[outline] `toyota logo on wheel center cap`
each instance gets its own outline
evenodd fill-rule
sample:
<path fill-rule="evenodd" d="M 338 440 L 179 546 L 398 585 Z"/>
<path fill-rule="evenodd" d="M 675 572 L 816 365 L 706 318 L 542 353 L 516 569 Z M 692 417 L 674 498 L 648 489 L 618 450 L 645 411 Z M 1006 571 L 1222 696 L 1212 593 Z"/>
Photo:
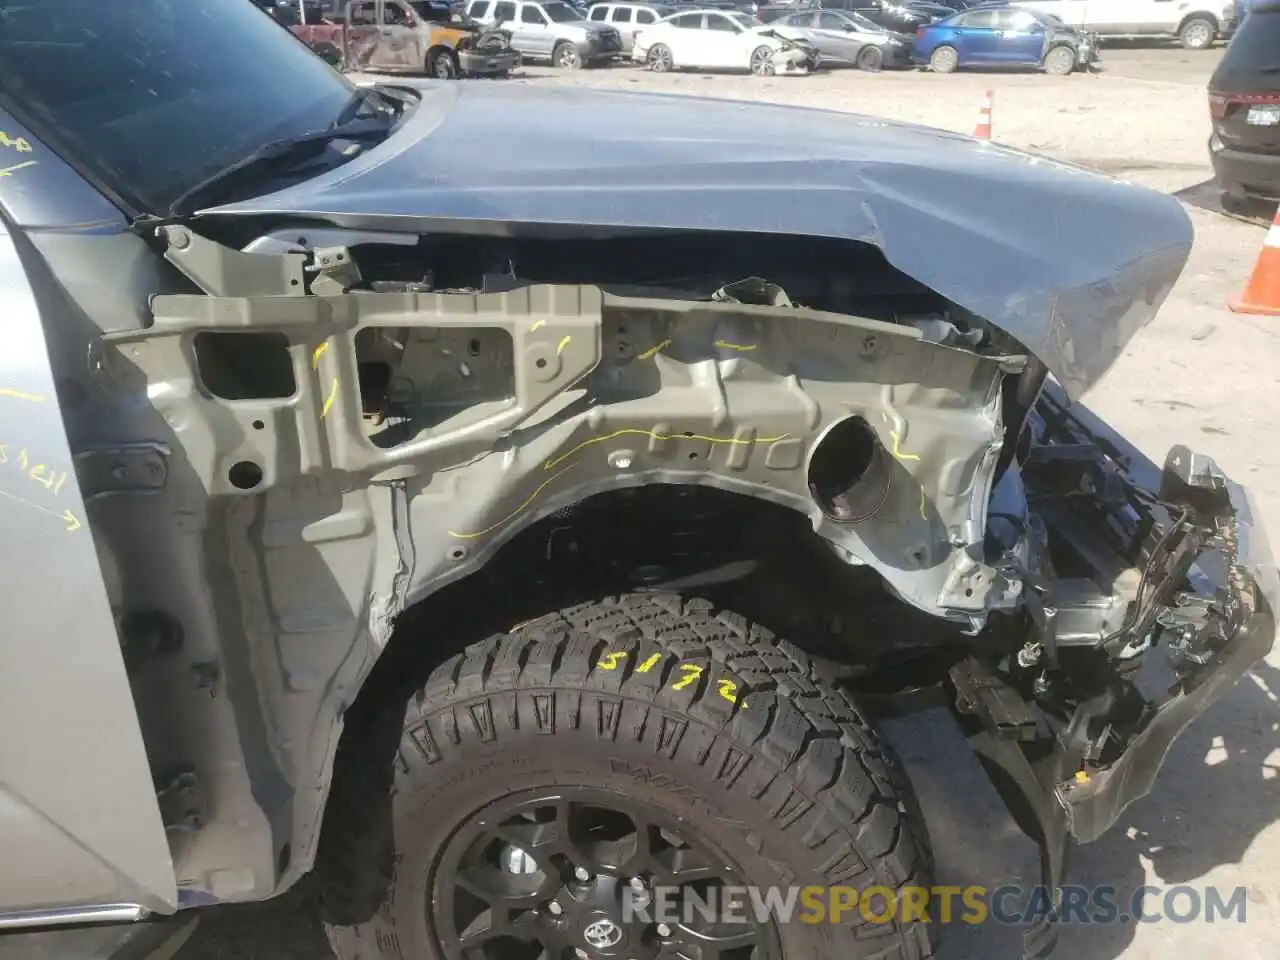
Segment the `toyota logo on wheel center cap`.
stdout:
<path fill-rule="evenodd" d="M 583 937 L 587 945 L 597 950 L 607 949 L 618 945 L 623 937 L 623 931 L 619 925 L 608 919 L 601 919 L 588 924 L 583 931 Z"/>

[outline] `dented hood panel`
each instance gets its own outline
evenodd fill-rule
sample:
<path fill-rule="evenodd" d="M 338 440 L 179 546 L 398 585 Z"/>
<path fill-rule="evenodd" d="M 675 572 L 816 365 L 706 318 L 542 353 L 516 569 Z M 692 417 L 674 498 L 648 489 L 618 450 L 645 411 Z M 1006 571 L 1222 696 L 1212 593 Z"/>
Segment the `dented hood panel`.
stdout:
<path fill-rule="evenodd" d="M 331 173 L 278 192 L 205 212 L 220 215 L 317 215 L 344 226 L 372 229 L 509 231 L 543 225 L 784 233 L 847 239 L 875 244 L 894 266 L 1017 338 L 1046 364 L 1072 396 L 1078 396 L 1106 371 L 1135 332 L 1151 320 L 1185 265 L 1194 236 L 1188 216 L 1173 198 L 1058 163 L 950 133 L 854 115 L 789 106 L 514 84 L 454 84 L 415 81 L 423 100 L 388 141 Z"/>

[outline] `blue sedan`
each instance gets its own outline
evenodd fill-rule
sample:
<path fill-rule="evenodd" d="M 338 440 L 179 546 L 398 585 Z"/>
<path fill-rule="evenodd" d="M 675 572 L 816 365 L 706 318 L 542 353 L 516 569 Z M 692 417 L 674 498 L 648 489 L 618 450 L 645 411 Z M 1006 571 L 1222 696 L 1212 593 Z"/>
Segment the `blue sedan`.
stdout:
<path fill-rule="evenodd" d="M 968 10 L 918 29 L 912 55 L 913 62 L 927 65 L 936 73 L 950 73 L 961 67 L 973 65 L 1037 67 L 1050 74 L 1065 75 L 1077 69 L 1091 67 L 1097 60 L 1097 44 L 1095 36 L 1076 31 L 1056 18 L 1036 11 L 1009 7 L 981 7 Z"/>

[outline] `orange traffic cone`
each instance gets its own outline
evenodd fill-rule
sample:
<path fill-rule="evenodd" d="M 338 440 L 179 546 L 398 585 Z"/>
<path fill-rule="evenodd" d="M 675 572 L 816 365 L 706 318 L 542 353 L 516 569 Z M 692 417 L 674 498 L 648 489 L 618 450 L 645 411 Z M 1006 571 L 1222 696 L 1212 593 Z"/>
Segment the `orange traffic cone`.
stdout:
<path fill-rule="evenodd" d="M 1233 312 L 1274 316 L 1280 316 L 1280 208 L 1264 240 L 1263 246 L 1250 280 L 1241 296 L 1228 300 L 1228 306 Z"/>
<path fill-rule="evenodd" d="M 981 140 L 990 140 L 992 133 L 993 96 L 993 91 L 988 89 L 980 110 L 977 124 L 973 136 Z"/>

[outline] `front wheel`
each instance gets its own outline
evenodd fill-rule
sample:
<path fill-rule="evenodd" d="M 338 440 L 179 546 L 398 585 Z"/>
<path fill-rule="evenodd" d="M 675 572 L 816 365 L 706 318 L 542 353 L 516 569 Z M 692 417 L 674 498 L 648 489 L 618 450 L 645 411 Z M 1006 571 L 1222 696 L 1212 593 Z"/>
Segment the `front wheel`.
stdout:
<path fill-rule="evenodd" d="M 750 66 L 751 73 L 757 76 L 773 76 L 776 71 L 774 60 L 774 52 L 771 47 L 764 45 L 758 47 L 751 53 Z"/>
<path fill-rule="evenodd" d="M 953 73 L 958 67 L 958 53 L 955 48 L 943 45 L 936 48 L 930 56 L 929 65 L 932 72 L 943 74 Z"/>
<path fill-rule="evenodd" d="M 575 44 L 567 41 L 560 41 L 553 50 L 552 59 L 553 65 L 561 69 L 572 70 L 580 69 L 582 65 L 582 58 Z"/>
<path fill-rule="evenodd" d="M 1217 24 L 1203 17 L 1195 17 L 1183 24 L 1178 35 L 1180 43 L 1185 49 L 1194 50 L 1206 49 L 1211 46 L 1217 34 Z"/>
<path fill-rule="evenodd" d="M 871 46 L 865 46 L 859 52 L 856 59 L 856 64 L 859 69 L 870 72 L 879 72 L 883 66 L 883 52 L 879 47 Z"/>
<path fill-rule="evenodd" d="M 1057 76 L 1067 76 L 1075 70 L 1077 54 L 1073 48 L 1066 46 L 1056 46 L 1047 53 L 1043 62 L 1043 69 L 1046 74 Z"/>
<path fill-rule="evenodd" d="M 903 924 L 890 905 L 904 902 L 903 889 L 929 889 L 933 863 L 918 805 L 894 757 L 852 701 L 796 648 L 743 618 L 701 600 L 637 593 L 578 605 L 478 643 L 436 669 L 402 715 L 343 745 L 326 814 L 317 877 L 332 944 L 340 960 L 459 960 L 463 957 L 593 957 L 814 958 L 923 960 L 933 954 L 931 926 L 915 918 Z M 880 887 L 861 911 L 846 904 L 838 921 L 777 923 L 730 905 L 727 887 L 823 888 L 820 903 Z"/>
<path fill-rule="evenodd" d="M 440 79 L 456 79 L 459 75 L 460 71 L 457 59 L 451 51 L 441 50 L 433 53 L 429 59 L 428 72 L 431 76 Z"/>

